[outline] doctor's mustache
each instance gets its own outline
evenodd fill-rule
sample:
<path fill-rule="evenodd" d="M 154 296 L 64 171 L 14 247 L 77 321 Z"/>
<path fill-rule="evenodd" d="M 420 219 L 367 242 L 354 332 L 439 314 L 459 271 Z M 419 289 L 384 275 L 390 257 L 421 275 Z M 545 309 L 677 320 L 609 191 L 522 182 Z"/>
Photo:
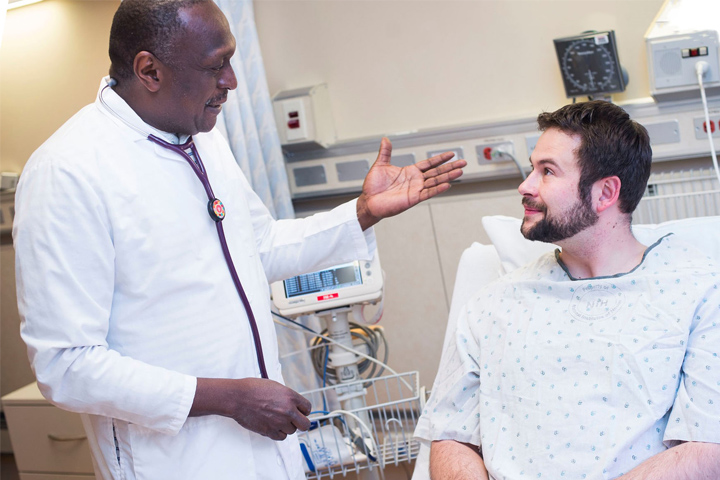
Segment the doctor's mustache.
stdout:
<path fill-rule="evenodd" d="M 218 105 L 222 104 L 226 102 L 228 96 L 228 92 L 226 90 L 223 94 L 212 98 L 206 102 L 206 105 Z"/>

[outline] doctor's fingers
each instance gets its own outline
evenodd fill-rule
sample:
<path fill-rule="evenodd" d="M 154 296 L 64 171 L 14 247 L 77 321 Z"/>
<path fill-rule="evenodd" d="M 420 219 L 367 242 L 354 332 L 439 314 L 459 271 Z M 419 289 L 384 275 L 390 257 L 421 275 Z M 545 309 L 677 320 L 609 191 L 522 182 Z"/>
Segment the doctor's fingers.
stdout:
<path fill-rule="evenodd" d="M 286 439 L 287 438 L 287 434 L 281 431 L 275 431 L 277 432 L 272 432 L 267 434 L 266 436 L 275 441 L 282 441 Z"/>
<path fill-rule="evenodd" d="M 462 168 L 468 163 L 465 160 L 459 159 L 449 162 L 455 155 L 453 152 L 447 152 L 416 163 L 414 166 L 418 168 L 427 177 L 428 173 L 438 170 L 442 173 L 450 170 Z"/>
<path fill-rule="evenodd" d="M 310 414 L 312 410 L 312 405 L 310 401 L 306 398 L 299 394 L 297 394 L 297 408 L 302 414 L 306 416 Z"/>
<path fill-rule="evenodd" d="M 434 180 L 441 182 L 453 180 L 462 175 L 463 169 L 468 163 L 464 160 L 457 160 L 450 163 L 444 164 L 434 168 L 424 169 L 420 168 L 421 171 L 426 182 L 430 180 Z"/>
<path fill-rule="evenodd" d="M 298 419 L 294 419 L 290 422 L 285 423 L 277 432 L 272 432 L 276 435 L 268 435 L 274 440 L 284 440 L 288 435 L 292 435 L 294 433 L 298 430 L 305 431 L 310 427 L 310 422 L 307 418 L 300 414 Z M 299 419 L 305 420 L 304 422 Z"/>
<path fill-rule="evenodd" d="M 303 414 L 299 412 L 292 418 L 291 422 L 294 428 L 301 431 L 307 431 L 310 427 L 311 421 Z"/>
<path fill-rule="evenodd" d="M 424 172 L 433 168 L 439 165 L 444 164 L 454 157 L 456 153 L 448 151 L 434 156 L 416 163 L 415 166 L 420 169 L 420 171 Z"/>

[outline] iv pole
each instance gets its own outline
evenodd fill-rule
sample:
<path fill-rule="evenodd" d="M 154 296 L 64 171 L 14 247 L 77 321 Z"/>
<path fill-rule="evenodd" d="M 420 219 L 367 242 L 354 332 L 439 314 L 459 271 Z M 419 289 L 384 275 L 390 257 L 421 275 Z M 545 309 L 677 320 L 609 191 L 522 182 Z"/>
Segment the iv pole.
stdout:
<path fill-rule="evenodd" d="M 366 410 L 365 394 L 362 383 L 357 383 L 352 386 L 343 387 L 342 385 L 362 380 L 359 373 L 358 364 L 359 360 L 357 356 L 338 345 L 333 343 L 330 347 L 328 362 L 329 367 L 334 369 L 339 383 L 335 389 L 340 403 L 343 409 L 349 411 L 358 411 L 358 415 L 364 423 L 372 428 L 371 420 Z M 348 313 L 352 311 L 352 307 L 344 307 L 316 313 L 326 324 L 328 331 L 328 336 L 340 344 L 350 348 L 354 348 L 348 320 Z M 369 469 L 358 471 L 358 480 L 379 480 L 380 464 L 373 466 L 373 462 L 368 462 Z M 371 432 L 366 432 L 353 419 L 347 418 L 348 427 L 356 433 L 365 443 L 366 436 Z M 366 442 L 363 449 L 368 449 Z M 374 454 L 379 455 L 380 451 Z"/>

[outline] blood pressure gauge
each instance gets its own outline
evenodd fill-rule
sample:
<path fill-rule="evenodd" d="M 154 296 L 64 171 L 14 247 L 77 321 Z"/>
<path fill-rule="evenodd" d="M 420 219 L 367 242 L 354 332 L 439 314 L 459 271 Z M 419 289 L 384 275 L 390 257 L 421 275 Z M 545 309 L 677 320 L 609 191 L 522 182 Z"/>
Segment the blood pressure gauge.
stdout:
<path fill-rule="evenodd" d="M 554 39 L 555 46 L 567 97 L 590 96 L 624 91 L 627 81 L 627 75 L 620 65 L 616 47 L 614 31 L 594 32 L 584 32 L 578 36 Z"/>

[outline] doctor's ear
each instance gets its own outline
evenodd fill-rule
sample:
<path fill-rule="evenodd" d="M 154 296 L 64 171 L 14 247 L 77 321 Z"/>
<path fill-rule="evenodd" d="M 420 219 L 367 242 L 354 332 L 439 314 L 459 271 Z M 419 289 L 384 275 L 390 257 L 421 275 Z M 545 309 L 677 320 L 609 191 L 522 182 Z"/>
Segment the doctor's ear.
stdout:
<path fill-rule="evenodd" d="M 155 93 L 160 89 L 160 83 L 163 77 L 162 69 L 164 66 L 152 53 L 145 51 L 140 51 L 135 57 L 133 63 L 133 70 L 140 83 L 146 87 L 150 92 Z"/>

